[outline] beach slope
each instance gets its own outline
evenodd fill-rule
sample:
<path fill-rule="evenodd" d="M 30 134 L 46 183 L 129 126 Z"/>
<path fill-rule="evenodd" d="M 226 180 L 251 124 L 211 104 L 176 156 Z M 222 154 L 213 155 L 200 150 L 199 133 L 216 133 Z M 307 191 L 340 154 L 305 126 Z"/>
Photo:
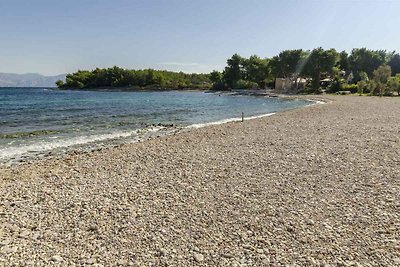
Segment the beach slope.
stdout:
<path fill-rule="evenodd" d="M 400 266 L 400 98 L 328 96 L 328 103 L 284 112 L 269 117 L 206 127 L 175 135 L 88 153 L 65 156 L 61 159 L 43 160 L 7 167 L 0 167 L 0 266 L 46 266 L 52 264 L 62 266 L 271 266 L 291 264 L 302 266 L 322 266 L 326 263 L 341 266 Z"/>

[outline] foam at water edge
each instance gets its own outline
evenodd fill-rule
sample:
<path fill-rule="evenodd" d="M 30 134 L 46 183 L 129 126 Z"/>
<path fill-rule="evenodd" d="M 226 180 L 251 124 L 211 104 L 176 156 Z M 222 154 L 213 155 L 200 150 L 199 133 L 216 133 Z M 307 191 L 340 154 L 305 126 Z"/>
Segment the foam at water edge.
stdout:
<path fill-rule="evenodd" d="M 65 140 L 57 140 L 50 142 L 40 142 L 35 144 L 18 147 L 14 147 L 2 149 L 0 149 L 0 160 L 5 160 L 17 157 L 34 152 L 34 153 L 41 152 L 49 151 L 54 149 L 86 144 L 93 142 L 128 137 L 141 134 L 146 133 L 156 132 L 162 129 L 162 127 L 154 127 L 147 129 L 138 129 L 133 131 L 123 132 L 116 132 L 114 133 L 97 135 L 76 137 Z"/>
<path fill-rule="evenodd" d="M 319 100 L 311 100 L 315 103 L 313 104 L 326 104 L 326 102 Z"/>
<path fill-rule="evenodd" d="M 217 125 L 232 122 L 238 122 L 242 120 L 241 118 L 228 118 L 230 119 L 226 119 L 218 121 L 206 123 L 202 123 L 190 125 L 185 128 L 190 129 L 195 128 L 195 129 L 213 125 Z M 268 113 L 266 114 L 258 115 L 249 117 L 245 117 L 244 120 L 249 120 L 254 119 L 271 116 L 277 113 Z"/>
<path fill-rule="evenodd" d="M 239 122 L 243 119 L 239 118 L 228 118 L 230 119 L 226 119 L 218 121 L 206 123 L 193 124 L 186 127 L 186 129 L 191 129 L 195 128 L 195 129 L 213 125 L 217 125 L 232 122 Z M 277 114 L 275 113 L 266 113 L 268 114 L 257 115 L 255 116 L 245 117 L 244 120 L 249 120 L 254 119 L 271 116 Z M 321 104 L 326 104 L 326 102 L 319 100 L 308 100 L 308 101 L 312 102 L 308 105 L 305 106 L 309 106 Z"/>

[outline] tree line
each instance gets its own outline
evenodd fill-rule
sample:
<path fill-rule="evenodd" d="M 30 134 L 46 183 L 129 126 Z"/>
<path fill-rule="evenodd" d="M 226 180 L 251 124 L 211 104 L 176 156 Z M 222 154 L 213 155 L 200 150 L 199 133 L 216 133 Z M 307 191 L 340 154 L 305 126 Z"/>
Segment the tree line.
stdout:
<path fill-rule="evenodd" d="M 213 71 L 208 74 L 189 74 L 185 73 L 150 69 L 140 70 L 130 70 L 116 67 L 101 69 L 97 68 L 91 71 L 81 70 L 67 75 L 65 81 L 57 81 L 58 88 L 69 88 L 130 87 L 137 88 L 150 87 L 164 89 L 184 89 L 184 88 L 221 90 L 274 87 L 276 78 L 284 78 L 296 81 L 300 78 L 307 81 L 304 92 L 309 93 L 320 93 L 323 85 L 326 91 L 333 93 L 341 91 L 347 91 L 379 95 L 389 95 L 396 91 L 400 96 L 400 55 L 394 51 L 378 50 L 372 50 L 365 48 L 355 48 L 349 54 L 345 51 L 339 52 L 334 49 L 324 49 L 320 47 L 310 51 L 301 49 L 286 50 L 271 58 L 261 58 L 255 54 L 247 58 L 235 54 L 227 60 L 227 64 L 223 71 Z M 323 77 L 331 81 L 326 85 L 320 84 Z"/>
<path fill-rule="evenodd" d="M 235 54 L 227 60 L 227 64 L 225 68 L 222 72 L 214 71 L 210 73 L 210 78 L 213 83 L 213 87 L 218 90 L 229 89 L 259 88 L 274 87 L 274 82 L 276 78 L 286 78 L 295 81 L 301 77 L 307 81 L 305 93 L 317 93 L 321 91 L 321 80 L 327 77 L 331 81 L 325 89 L 329 92 L 334 93 L 340 91 L 348 90 L 353 93 L 357 92 L 384 95 L 389 95 L 396 91 L 400 94 L 400 55 L 394 51 L 390 52 L 383 50 L 372 50 L 365 48 L 354 48 L 349 55 L 346 51 L 339 52 L 334 49 L 329 49 L 317 48 L 310 51 L 299 49 L 282 51 L 277 55 L 271 58 L 261 58 L 255 55 L 249 58 L 245 58 Z"/>
<path fill-rule="evenodd" d="M 166 88 L 177 89 L 189 88 L 196 89 L 209 89 L 212 85 L 209 78 L 209 74 L 189 74 L 181 72 L 175 72 L 149 69 L 139 70 L 130 70 L 114 66 L 111 68 L 97 68 L 91 71 L 85 70 L 79 70 L 76 72 L 66 75 L 65 81 L 58 80 L 55 84 L 60 88 L 78 89 L 103 88 L 122 88 L 126 87 L 139 88 L 145 88 L 151 86 L 153 89 L 158 88 L 162 89 Z"/>

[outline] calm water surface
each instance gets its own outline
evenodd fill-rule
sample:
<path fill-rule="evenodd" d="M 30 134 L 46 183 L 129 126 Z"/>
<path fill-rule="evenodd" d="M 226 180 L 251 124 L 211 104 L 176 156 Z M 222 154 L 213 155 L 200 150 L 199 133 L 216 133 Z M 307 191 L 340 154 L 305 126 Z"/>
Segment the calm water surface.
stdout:
<path fill-rule="evenodd" d="M 4 160 L 22 155 L 31 152 L 46 151 L 51 149 L 133 135 L 137 135 L 137 130 L 153 124 L 173 124 L 177 126 L 186 126 L 223 120 L 235 117 L 240 117 L 243 111 L 247 117 L 297 108 L 311 103 L 303 100 L 285 100 L 277 98 L 270 98 L 247 96 L 235 96 L 196 92 L 167 91 L 163 92 L 110 92 L 88 91 L 61 91 L 42 88 L 0 88 L 0 160 Z"/>

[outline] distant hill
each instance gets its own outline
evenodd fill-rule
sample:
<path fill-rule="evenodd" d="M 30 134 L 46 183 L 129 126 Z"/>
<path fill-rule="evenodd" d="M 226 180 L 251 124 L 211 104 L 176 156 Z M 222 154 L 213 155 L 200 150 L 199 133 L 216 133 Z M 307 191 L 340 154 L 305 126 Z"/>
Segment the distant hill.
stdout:
<path fill-rule="evenodd" d="M 36 73 L 19 74 L 5 73 L 0 73 L 0 87 L 56 87 L 55 82 L 58 80 L 65 80 L 65 74 L 54 76 L 46 76 Z"/>

